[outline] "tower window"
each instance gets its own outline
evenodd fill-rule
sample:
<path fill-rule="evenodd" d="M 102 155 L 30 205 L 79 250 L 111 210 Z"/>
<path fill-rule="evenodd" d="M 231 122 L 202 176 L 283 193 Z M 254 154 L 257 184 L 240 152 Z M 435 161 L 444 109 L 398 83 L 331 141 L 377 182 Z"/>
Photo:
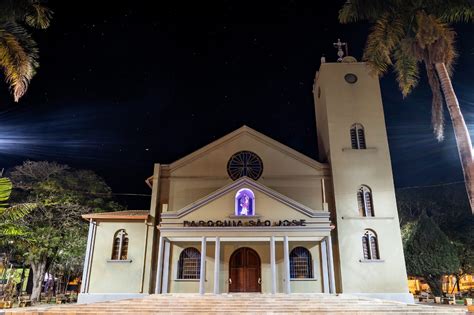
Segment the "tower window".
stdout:
<path fill-rule="evenodd" d="M 360 124 L 357 123 L 352 125 L 350 131 L 351 143 L 352 149 L 366 149 L 366 145 L 364 127 Z"/>
<path fill-rule="evenodd" d="M 112 253 L 111 260 L 127 260 L 128 252 L 128 245 L 129 241 L 128 236 L 125 230 L 121 229 L 115 233 Z"/>
<path fill-rule="evenodd" d="M 311 255 L 308 249 L 301 247 L 296 247 L 291 251 L 289 256 L 290 262 L 290 279 L 294 279 L 313 278 L 312 261 Z"/>
<path fill-rule="evenodd" d="M 198 249 L 192 247 L 188 247 L 182 251 L 179 257 L 178 266 L 178 274 L 177 279 L 200 279 L 200 275 L 201 255 Z"/>
<path fill-rule="evenodd" d="M 374 215 L 373 202 L 372 193 L 371 189 L 367 186 L 363 185 L 359 189 L 357 193 L 358 204 L 359 210 L 359 214 L 364 217 L 373 217 Z"/>
<path fill-rule="evenodd" d="M 365 232 L 362 238 L 363 255 L 365 260 L 376 260 L 380 259 L 378 247 L 377 237 L 374 231 L 370 230 L 365 230 Z"/>

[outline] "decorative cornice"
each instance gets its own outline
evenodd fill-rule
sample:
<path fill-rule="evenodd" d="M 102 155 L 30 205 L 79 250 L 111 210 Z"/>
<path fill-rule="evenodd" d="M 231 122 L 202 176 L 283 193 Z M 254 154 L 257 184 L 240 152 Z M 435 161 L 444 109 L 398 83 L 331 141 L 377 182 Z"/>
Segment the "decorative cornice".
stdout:
<path fill-rule="evenodd" d="M 392 220 L 395 218 L 393 217 L 381 217 L 373 216 L 368 217 L 356 216 L 342 216 L 341 218 L 344 220 Z"/>
<path fill-rule="evenodd" d="M 215 200 L 233 190 L 241 188 L 252 188 L 278 201 L 311 218 L 329 218 L 329 212 L 321 210 L 316 211 L 273 190 L 247 177 L 243 177 L 219 189 L 207 196 L 198 200 L 195 202 L 177 211 L 161 213 L 161 218 L 180 218 Z"/>
<path fill-rule="evenodd" d="M 81 215 L 83 219 L 88 220 L 92 219 L 93 221 L 104 220 L 147 220 L 149 217 L 149 210 L 127 210 L 125 211 L 110 212 L 98 213 L 93 213 Z"/>
<path fill-rule="evenodd" d="M 215 227 L 169 227 L 157 226 L 157 229 L 162 232 L 168 231 L 169 232 L 200 232 L 204 231 L 223 232 L 255 232 L 253 233 L 262 232 L 312 232 L 310 231 L 319 232 L 331 232 L 332 228 L 328 225 L 317 227 L 302 227 L 300 226 L 296 227 L 292 226 L 276 227 L 220 227 L 217 228 Z"/>

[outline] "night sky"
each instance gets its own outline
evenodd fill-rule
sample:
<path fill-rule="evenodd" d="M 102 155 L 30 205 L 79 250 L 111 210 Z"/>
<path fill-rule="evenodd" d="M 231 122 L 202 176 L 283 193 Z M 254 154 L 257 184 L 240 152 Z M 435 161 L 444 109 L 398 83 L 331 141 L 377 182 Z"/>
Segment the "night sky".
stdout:
<path fill-rule="evenodd" d="M 366 24 L 338 25 L 337 12 L 343 1 L 154 1 L 113 2 L 109 1 L 56 1 L 48 2 L 55 13 L 51 29 L 32 32 L 40 47 L 41 66 L 26 95 L 17 105 L 13 103 L 6 84 L 0 85 L 0 167 L 9 168 L 27 159 L 56 161 L 77 168 L 91 169 L 104 177 L 115 193 L 151 194 L 143 180 L 152 174 L 154 162 L 170 163 L 219 138 L 245 124 L 317 160 L 317 147 L 312 90 L 313 79 L 323 53 L 330 62 L 337 58 L 333 44 L 338 38 L 349 43 L 350 54 L 360 60 L 368 28 Z M 446 140 L 437 144 L 430 127 L 431 95 L 424 78 L 414 94 L 403 100 L 392 75 L 388 75 L 381 82 L 396 187 L 439 184 L 461 181 L 462 175 L 448 114 Z M 457 25 L 459 57 L 453 82 L 467 123 L 474 124 L 473 62 L 473 25 Z M 149 208 L 149 197 L 117 195 L 118 199 L 132 208 Z"/>

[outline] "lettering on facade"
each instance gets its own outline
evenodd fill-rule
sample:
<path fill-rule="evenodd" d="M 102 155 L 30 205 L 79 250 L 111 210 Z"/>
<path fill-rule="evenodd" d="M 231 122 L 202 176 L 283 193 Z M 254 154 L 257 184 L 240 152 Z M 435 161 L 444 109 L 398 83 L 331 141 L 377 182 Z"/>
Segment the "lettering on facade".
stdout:
<path fill-rule="evenodd" d="M 184 221 L 183 224 L 184 227 L 244 227 L 258 227 L 281 226 L 306 226 L 306 220 L 302 219 L 298 220 L 281 220 L 277 221 L 263 220 L 251 220 L 247 221 L 237 220 L 210 220 L 206 221 L 202 220 L 198 221 Z"/>

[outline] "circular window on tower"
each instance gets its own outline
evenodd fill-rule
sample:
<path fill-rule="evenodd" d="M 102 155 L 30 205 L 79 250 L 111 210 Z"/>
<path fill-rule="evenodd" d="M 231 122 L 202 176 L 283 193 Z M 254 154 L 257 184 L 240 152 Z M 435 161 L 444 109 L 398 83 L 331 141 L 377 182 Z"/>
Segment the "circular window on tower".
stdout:
<path fill-rule="evenodd" d="M 231 179 L 235 180 L 241 177 L 246 176 L 254 180 L 258 180 L 262 174 L 263 170 L 263 163 L 260 157 L 254 153 L 249 151 L 241 151 L 234 154 L 229 160 L 227 166 L 227 171 Z"/>
<path fill-rule="evenodd" d="M 358 78 L 355 74 L 351 73 L 349 73 L 345 75 L 344 78 L 347 83 L 353 84 L 357 82 Z"/>

